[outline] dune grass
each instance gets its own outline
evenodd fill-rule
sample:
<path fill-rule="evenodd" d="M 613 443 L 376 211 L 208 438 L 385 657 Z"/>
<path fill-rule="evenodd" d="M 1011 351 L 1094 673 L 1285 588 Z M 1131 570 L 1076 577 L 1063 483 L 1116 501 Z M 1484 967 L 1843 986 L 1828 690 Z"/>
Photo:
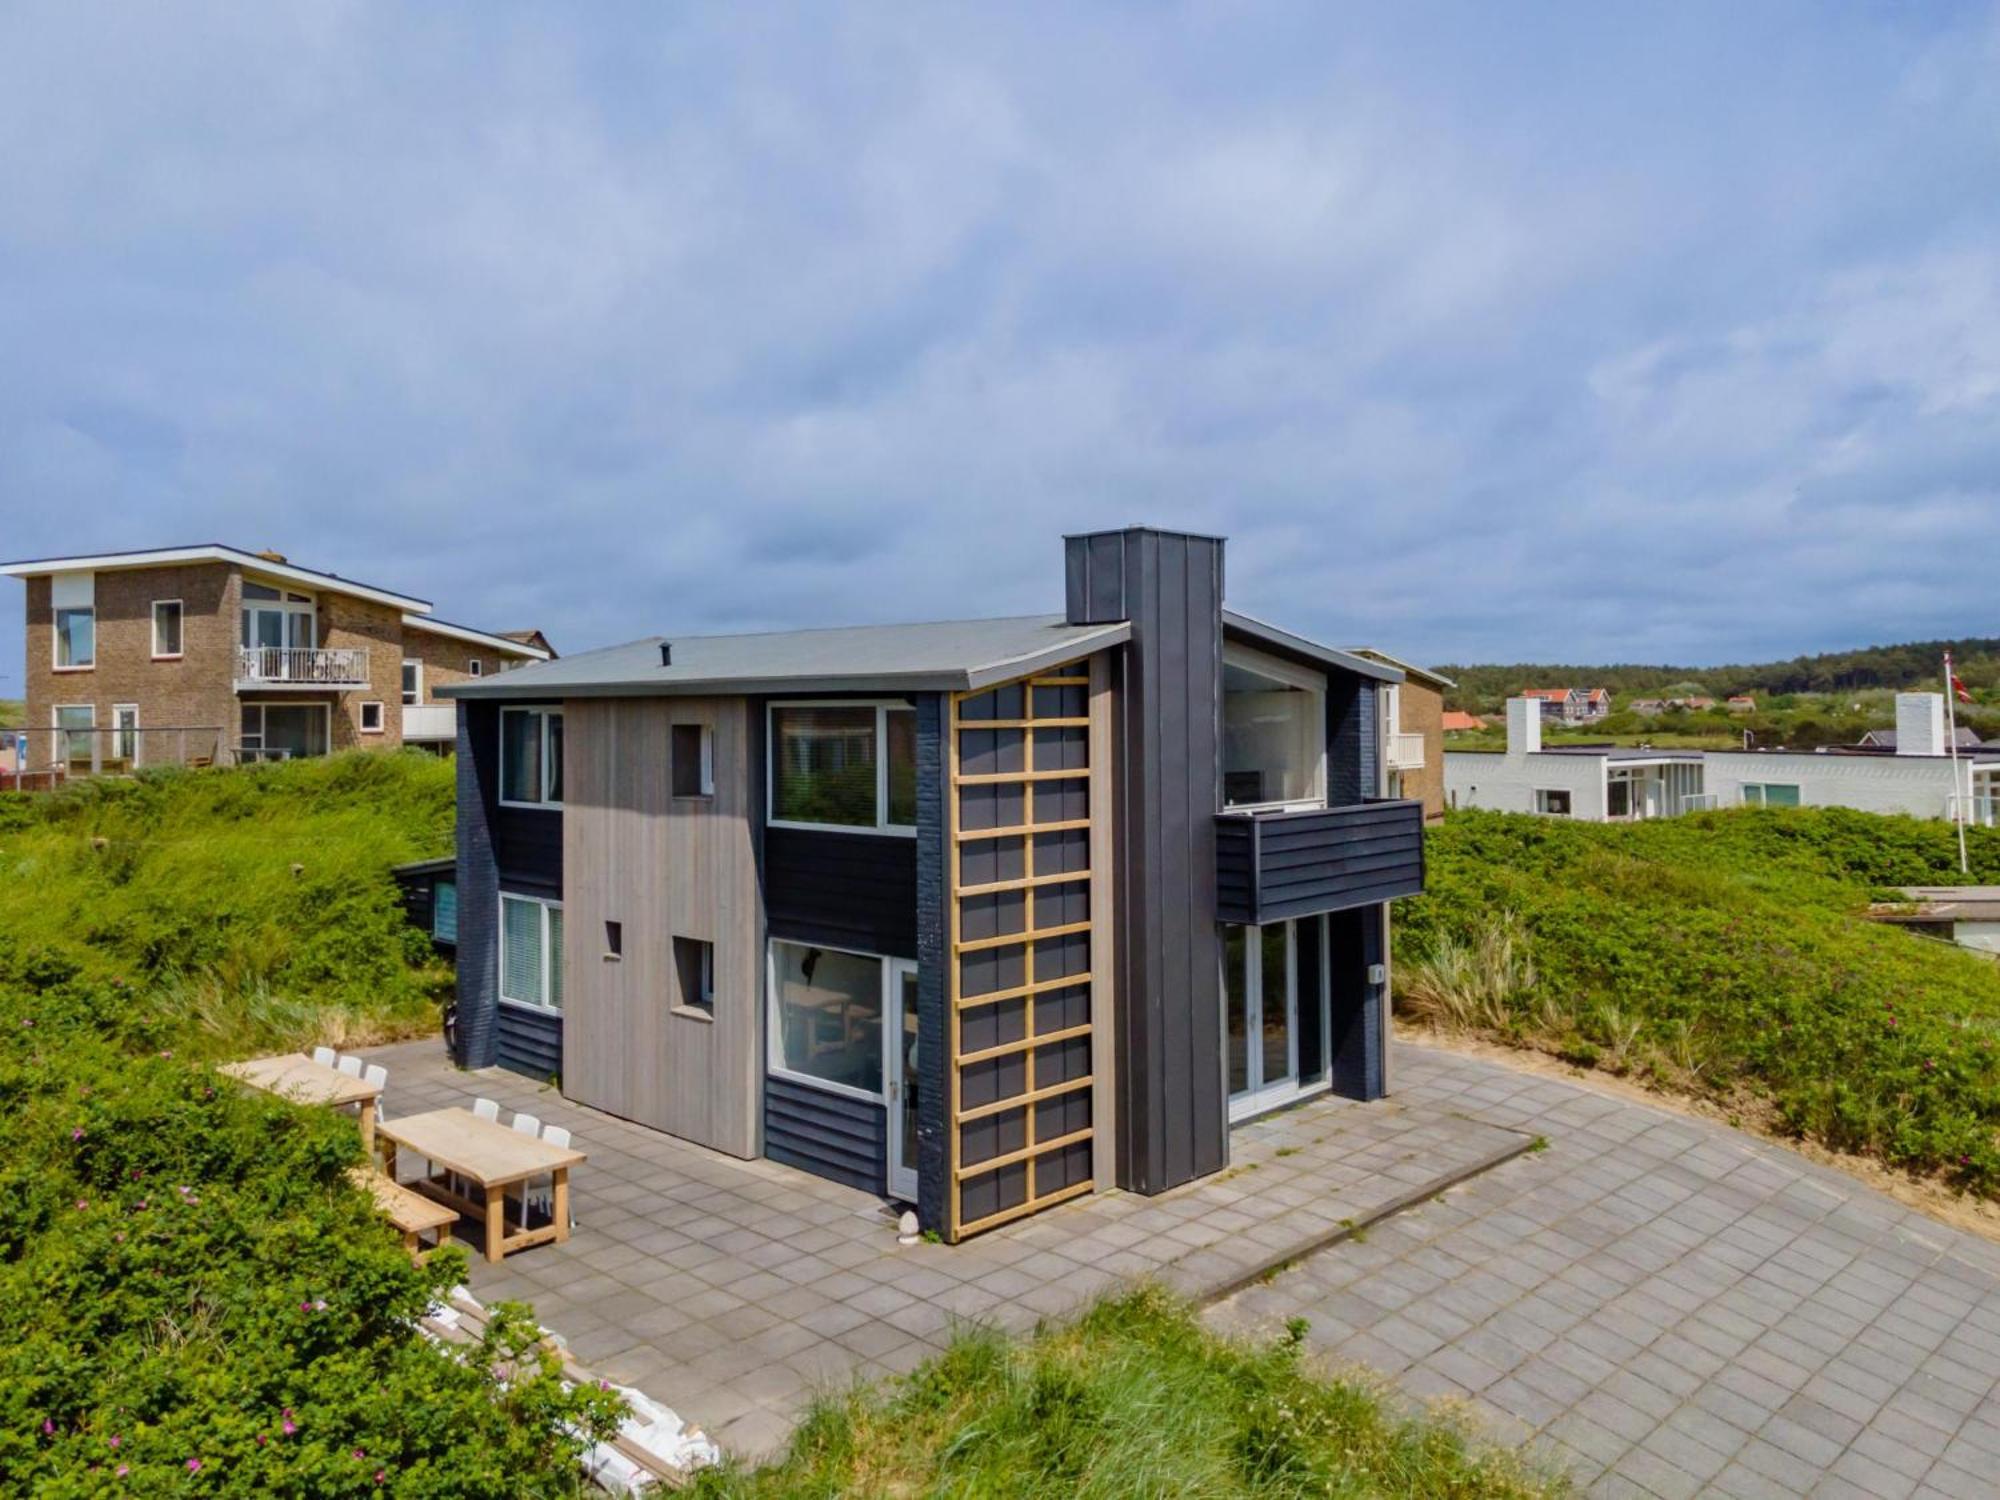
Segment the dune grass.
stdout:
<path fill-rule="evenodd" d="M 394 863 L 450 852 L 454 822 L 451 764 L 419 753 L 360 753 L 249 768 L 158 772 L 78 783 L 53 794 L 0 794 L 0 954 L 19 964 L 62 964 L 86 979 L 122 982 L 134 1005 L 158 1007 L 174 1019 L 183 1045 L 222 1054 L 269 1046 L 383 1040 L 432 1028 L 451 975 L 403 916 L 389 869 Z"/>
<path fill-rule="evenodd" d="M 814 1500 L 834 1496 L 1010 1496 L 1024 1500 L 1127 1497 L 1543 1497 L 1569 1493 L 1564 1482 L 1476 1439 L 1444 1416 L 1403 1417 L 1372 1379 L 1321 1377 L 1302 1361 L 1302 1320 L 1276 1341 L 1259 1344 L 1224 1339 L 1204 1330 L 1189 1307 L 1152 1287 L 1099 1303 L 1080 1319 L 1019 1340 L 971 1330 L 903 1381 L 823 1400 L 812 1409 L 783 1458 L 761 1469 L 732 1468 L 702 1475 L 692 1492 L 709 1500 Z"/>
<path fill-rule="evenodd" d="M 1455 812 L 1427 838 L 1427 894 L 1398 905 L 1397 1006 L 1406 1018 L 1540 1050 L 1667 1089 L 1767 1113 L 1776 1129 L 1991 1198 L 2000 1198 L 2000 965 L 1949 945 L 1861 920 L 1858 913 L 1888 885 L 2000 880 L 2000 832 L 1973 829 L 1971 876 L 1960 876 L 1948 824 L 1841 809 L 1741 809 L 1624 826 L 1495 813 Z"/>

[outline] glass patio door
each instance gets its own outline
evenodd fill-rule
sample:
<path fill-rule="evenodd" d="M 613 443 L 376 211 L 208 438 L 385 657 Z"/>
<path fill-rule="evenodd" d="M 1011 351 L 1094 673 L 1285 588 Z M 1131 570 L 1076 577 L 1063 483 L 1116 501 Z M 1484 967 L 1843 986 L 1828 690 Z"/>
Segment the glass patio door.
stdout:
<path fill-rule="evenodd" d="M 1231 1116 L 1235 1119 L 1299 1091 L 1297 923 L 1286 922 L 1257 927 L 1226 925 L 1223 930 L 1223 971 L 1226 1073 Z"/>
<path fill-rule="evenodd" d="M 888 1042 L 887 1077 L 889 1109 L 888 1132 L 888 1188 L 890 1196 L 909 1204 L 918 1202 L 918 1126 L 921 1097 L 918 1048 L 918 999 L 917 964 L 908 960 L 888 961 L 890 998 L 885 1034 Z"/>

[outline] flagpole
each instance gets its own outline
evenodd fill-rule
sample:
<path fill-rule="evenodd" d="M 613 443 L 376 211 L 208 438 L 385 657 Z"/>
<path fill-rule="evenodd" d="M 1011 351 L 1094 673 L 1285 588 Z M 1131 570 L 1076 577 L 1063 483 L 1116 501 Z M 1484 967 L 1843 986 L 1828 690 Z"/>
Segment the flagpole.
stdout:
<path fill-rule="evenodd" d="M 1946 681 L 1945 699 L 1948 713 L 1948 739 L 1954 788 L 1952 801 L 1961 873 L 1969 873 L 1969 866 L 1965 828 L 1965 803 L 1968 795 L 1960 790 L 1958 746 L 1956 738 L 1956 724 L 1955 707 L 1957 692 L 1957 681 L 1953 673 L 1950 653 L 1947 649 L 1944 653 L 1944 673 Z"/>

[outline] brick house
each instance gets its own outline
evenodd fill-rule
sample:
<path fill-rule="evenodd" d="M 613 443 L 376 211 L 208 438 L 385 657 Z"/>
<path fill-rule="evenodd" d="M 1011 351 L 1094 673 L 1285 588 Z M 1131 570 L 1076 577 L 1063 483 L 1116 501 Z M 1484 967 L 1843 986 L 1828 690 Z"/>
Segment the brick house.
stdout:
<path fill-rule="evenodd" d="M 1355 655 L 1399 669 L 1404 673 L 1403 682 L 1382 687 L 1383 762 L 1387 782 L 1383 795 L 1421 802 L 1426 823 L 1442 820 L 1445 810 L 1443 735 L 1446 725 L 1444 694 L 1456 684 L 1449 678 L 1370 647 L 1348 648 Z"/>
<path fill-rule="evenodd" d="M 455 740 L 455 713 L 437 689 L 554 656 L 537 631 L 500 635 L 436 620 L 427 601 L 292 564 L 280 554 L 208 545 L 0 563 L 0 572 L 26 584 L 26 651 L 23 771 L 55 776 L 168 764 L 229 764 L 354 748 L 417 744 L 449 751 Z"/>

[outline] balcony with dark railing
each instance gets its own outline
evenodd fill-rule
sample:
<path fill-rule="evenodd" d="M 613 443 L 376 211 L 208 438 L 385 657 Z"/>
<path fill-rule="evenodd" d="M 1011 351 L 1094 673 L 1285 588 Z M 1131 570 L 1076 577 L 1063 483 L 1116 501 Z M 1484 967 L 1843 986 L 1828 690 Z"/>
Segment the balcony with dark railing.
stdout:
<path fill-rule="evenodd" d="M 1222 813 L 1217 818 L 1218 915 L 1223 922 L 1261 924 L 1375 904 L 1422 891 L 1424 883 L 1422 802 L 1396 798 L 1334 807 Z"/>

